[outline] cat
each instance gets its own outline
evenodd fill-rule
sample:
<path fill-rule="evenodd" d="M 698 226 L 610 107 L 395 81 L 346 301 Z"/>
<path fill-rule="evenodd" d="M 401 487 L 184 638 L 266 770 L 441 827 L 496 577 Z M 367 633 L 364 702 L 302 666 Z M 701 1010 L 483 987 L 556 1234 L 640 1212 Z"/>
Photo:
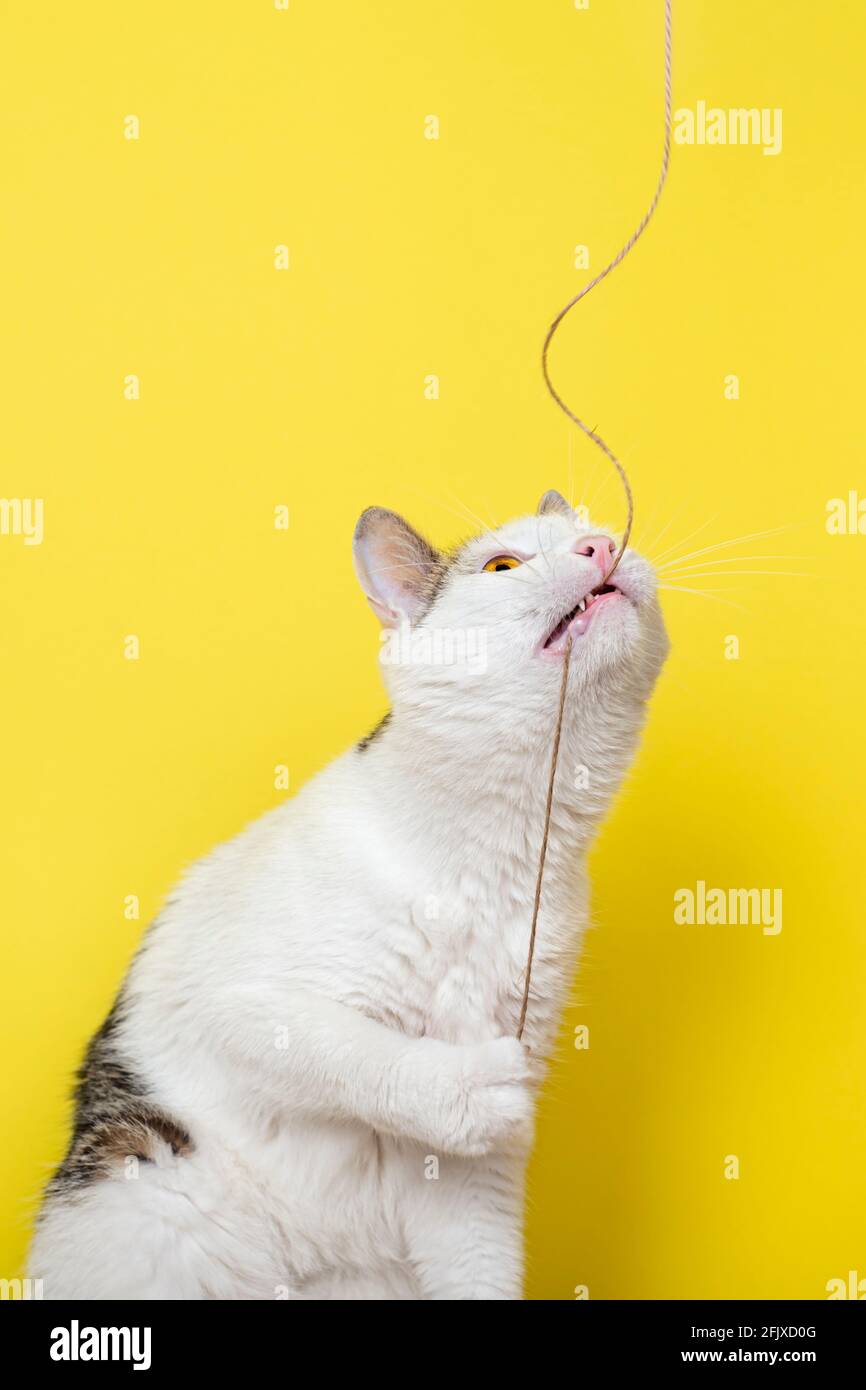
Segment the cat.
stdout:
<path fill-rule="evenodd" d="M 143 940 L 112 1012 L 91 1043 L 79 1075 L 69 1151 L 46 1189 L 31 1248 L 30 1271 L 55 1299 L 519 1300 L 522 1296 L 524 1171 L 532 1140 L 533 1110 L 587 920 L 586 852 L 636 749 L 647 701 L 669 649 L 652 566 L 629 548 L 606 586 L 616 544 L 551 490 L 537 510 L 442 553 L 392 511 L 371 507 L 360 517 L 353 543 L 360 586 L 383 626 L 382 666 L 392 706 L 382 723 L 287 801 L 190 869 Z M 516 1040 L 564 649 L 571 640 L 568 689 L 525 1035 Z"/>

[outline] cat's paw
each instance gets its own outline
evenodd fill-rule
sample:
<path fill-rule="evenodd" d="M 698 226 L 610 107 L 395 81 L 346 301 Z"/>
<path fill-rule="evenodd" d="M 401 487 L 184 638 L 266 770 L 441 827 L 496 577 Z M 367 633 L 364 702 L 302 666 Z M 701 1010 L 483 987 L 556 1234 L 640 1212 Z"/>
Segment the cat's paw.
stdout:
<path fill-rule="evenodd" d="M 454 1066 L 449 1068 L 440 1111 L 441 1132 L 440 1141 L 443 1150 L 458 1155 L 475 1157 L 499 1150 L 528 1147 L 532 1137 L 533 1097 L 528 1054 L 523 1044 L 513 1037 L 504 1037 L 480 1044 L 455 1047 Z"/>

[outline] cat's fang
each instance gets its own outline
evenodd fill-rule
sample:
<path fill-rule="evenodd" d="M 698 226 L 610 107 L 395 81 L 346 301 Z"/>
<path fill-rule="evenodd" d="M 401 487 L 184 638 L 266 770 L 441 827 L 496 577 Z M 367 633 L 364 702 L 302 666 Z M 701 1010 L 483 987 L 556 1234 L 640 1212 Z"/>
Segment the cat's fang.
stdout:
<path fill-rule="evenodd" d="M 587 631 L 598 607 L 603 606 L 623 593 L 616 584 L 602 584 L 584 596 L 557 624 L 543 644 L 542 650 L 551 656 L 561 656 L 569 633 L 572 639 L 583 637 Z"/>

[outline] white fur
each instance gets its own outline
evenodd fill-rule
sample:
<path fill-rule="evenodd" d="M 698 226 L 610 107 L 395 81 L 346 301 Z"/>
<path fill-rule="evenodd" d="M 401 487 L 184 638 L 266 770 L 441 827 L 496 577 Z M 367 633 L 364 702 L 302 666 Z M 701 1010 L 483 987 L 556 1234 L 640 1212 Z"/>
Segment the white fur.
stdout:
<path fill-rule="evenodd" d="M 191 1133 L 195 1150 L 96 1181 L 76 1196 L 51 1199 L 40 1219 L 29 1268 L 51 1298 L 519 1299 L 522 1285 L 522 1188 L 535 1097 L 572 975 L 587 910 L 585 852 L 633 754 L 644 708 L 667 647 L 650 565 L 629 551 L 618 574 L 632 601 L 618 600 L 575 642 L 525 1043 L 514 1040 L 521 995 L 561 666 L 535 654 L 556 619 L 598 580 L 590 560 L 573 553 L 582 531 L 572 513 L 521 518 L 465 546 L 421 627 L 485 630 L 488 670 L 431 662 L 385 667 L 393 705 L 391 724 L 365 749 L 343 753 L 292 799 L 190 869 L 146 939 L 128 977 L 121 1044 L 155 1101 Z M 478 573 L 486 558 L 513 548 L 527 559 L 505 573 Z"/>

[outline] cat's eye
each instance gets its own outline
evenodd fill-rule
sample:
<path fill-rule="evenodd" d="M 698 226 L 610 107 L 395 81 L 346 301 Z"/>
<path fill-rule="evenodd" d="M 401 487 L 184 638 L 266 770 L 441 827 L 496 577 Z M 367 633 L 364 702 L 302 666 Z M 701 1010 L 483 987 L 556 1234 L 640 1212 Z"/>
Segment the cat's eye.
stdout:
<path fill-rule="evenodd" d="M 519 559 L 510 555 L 500 555 L 489 560 L 483 567 L 483 572 L 493 572 L 509 570 L 514 568 L 522 563 Z"/>

